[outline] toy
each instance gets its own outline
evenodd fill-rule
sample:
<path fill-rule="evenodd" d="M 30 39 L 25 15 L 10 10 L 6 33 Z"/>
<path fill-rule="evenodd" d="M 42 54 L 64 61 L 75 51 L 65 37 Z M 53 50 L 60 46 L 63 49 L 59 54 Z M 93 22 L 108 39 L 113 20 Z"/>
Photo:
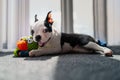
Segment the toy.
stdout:
<path fill-rule="evenodd" d="M 14 56 L 17 57 L 28 57 L 29 55 L 29 51 L 31 50 L 39 48 L 38 47 L 38 46 L 37 42 L 34 42 L 32 36 L 26 36 L 28 37 L 24 37 L 17 41 L 17 47 L 14 51 Z"/>
<path fill-rule="evenodd" d="M 107 47 L 107 43 L 104 41 L 98 40 L 98 43 L 100 46 Z"/>

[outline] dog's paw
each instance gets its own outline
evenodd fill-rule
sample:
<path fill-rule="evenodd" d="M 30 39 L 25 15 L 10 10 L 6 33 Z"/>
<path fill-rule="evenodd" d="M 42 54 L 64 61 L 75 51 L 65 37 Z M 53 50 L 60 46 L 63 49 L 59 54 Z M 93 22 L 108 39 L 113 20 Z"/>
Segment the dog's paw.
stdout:
<path fill-rule="evenodd" d="M 104 52 L 106 57 L 112 57 L 113 55 L 113 51 L 111 49 L 105 48 Z"/>
<path fill-rule="evenodd" d="M 112 57 L 114 56 L 110 53 L 106 53 L 105 56 L 108 57 Z"/>
<path fill-rule="evenodd" d="M 110 52 L 106 53 L 105 54 L 106 57 L 113 57 L 113 54 L 112 49 Z"/>
<path fill-rule="evenodd" d="M 29 53 L 30 58 L 31 57 L 34 57 L 35 56 L 34 51 L 35 50 L 31 50 Z"/>

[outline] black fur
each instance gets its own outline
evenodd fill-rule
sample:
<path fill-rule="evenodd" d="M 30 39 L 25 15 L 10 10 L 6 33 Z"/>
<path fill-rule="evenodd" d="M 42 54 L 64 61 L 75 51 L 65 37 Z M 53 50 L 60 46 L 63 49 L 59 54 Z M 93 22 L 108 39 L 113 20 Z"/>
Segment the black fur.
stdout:
<path fill-rule="evenodd" d="M 87 44 L 89 43 L 87 42 L 93 41 L 91 42 L 96 42 L 91 36 L 83 34 L 73 34 L 61 33 L 61 47 L 63 47 L 64 43 L 69 43 L 71 47 L 72 45 L 73 49 L 76 45 L 83 46 Z"/>
<path fill-rule="evenodd" d="M 34 31 L 34 30 L 31 30 L 31 34 L 33 37 Z"/>
<path fill-rule="evenodd" d="M 37 22 L 38 21 L 37 14 L 35 16 L 35 21 L 33 22 Z"/>
<path fill-rule="evenodd" d="M 48 15 L 52 12 L 50 11 L 49 11 L 46 18 L 44 22 L 44 24 L 47 28 L 49 32 L 52 32 L 52 25 L 53 23 L 48 22 L 48 18 L 49 20 Z"/>

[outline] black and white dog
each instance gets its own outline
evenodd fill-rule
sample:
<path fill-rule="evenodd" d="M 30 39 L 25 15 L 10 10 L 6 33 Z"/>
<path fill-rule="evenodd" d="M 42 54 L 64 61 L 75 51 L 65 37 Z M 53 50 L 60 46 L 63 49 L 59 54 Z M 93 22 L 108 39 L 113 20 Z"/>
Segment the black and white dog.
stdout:
<path fill-rule="evenodd" d="M 105 55 L 106 56 L 112 56 L 112 50 L 106 47 L 101 47 L 103 46 L 98 45 L 94 38 L 90 37 L 92 36 L 81 34 L 75 34 L 59 33 L 57 30 L 56 31 L 52 25 L 53 23 L 53 21 L 51 17 L 51 12 L 52 11 L 48 12 L 47 16 L 44 22 L 39 22 L 37 19 L 35 23 L 31 26 L 32 30 L 31 30 L 33 38 L 34 41 L 38 42 L 39 48 L 37 50 L 33 50 L 29 52 L 29 56 L 39 56 L 47 54 L 64 53 L 71 51 L 76 52 L 83 52 L 87 53 L 89 52 L 91 53 L 93 51 L 98 52 Z"/>

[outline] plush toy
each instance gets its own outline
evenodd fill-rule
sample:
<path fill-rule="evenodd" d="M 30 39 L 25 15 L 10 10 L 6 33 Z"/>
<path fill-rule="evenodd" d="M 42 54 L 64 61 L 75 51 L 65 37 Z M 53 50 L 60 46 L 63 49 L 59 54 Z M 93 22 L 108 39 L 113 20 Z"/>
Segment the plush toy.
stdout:
<path fill-rule="evenodd" d="M 98 40 L 98 43 L 100 46 L 107 47 L 107 43 L 104 41 Z"/>
<path fill-rule="evenodd" d="M 39 48 L 38 47 L 38 46 L 37 42 L 34 42 L 32 36 L 29 36 L 21 38 L 18 42 L 17 40 L 17 47 L 14 51 L 14 56 L 17 57 L 25 57 L 29 56 L 29 51 L 35 49 Z"/>

